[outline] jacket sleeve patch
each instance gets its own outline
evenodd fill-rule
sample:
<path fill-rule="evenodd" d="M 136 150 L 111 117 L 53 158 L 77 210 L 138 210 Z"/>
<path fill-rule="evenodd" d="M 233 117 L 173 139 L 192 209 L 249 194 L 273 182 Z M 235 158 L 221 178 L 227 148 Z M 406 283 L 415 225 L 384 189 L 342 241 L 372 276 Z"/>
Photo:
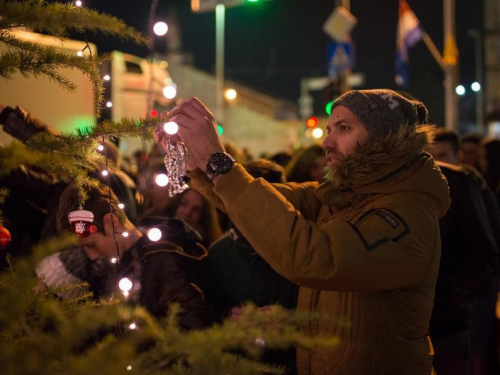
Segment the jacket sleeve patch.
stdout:
<path fill-rule="evenodd" d="M 372 251 L 389 241 L 397 242 L 411 232 L 407 223 L 394 211 L 386 209 L 373 209 L 365 214 L 353 224 L 349 223 L 360 238 L 368 252 Z"/>

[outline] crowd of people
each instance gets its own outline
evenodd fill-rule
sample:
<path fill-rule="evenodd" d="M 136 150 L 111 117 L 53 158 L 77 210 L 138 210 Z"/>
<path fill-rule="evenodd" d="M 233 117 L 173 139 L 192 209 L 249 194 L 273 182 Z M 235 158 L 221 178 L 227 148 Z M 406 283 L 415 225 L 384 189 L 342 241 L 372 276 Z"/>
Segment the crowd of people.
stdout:
<path fill-rule="evenodd" d="M 43 283 L 54 286 L 86 280 L 96 300 L 116 294 L 118 280 L 126 277 L 133 281 L 136 301 L 157 318 L 165 316 L 171 303 L 180 303 L 179 326 L 186 330 L 204 328 L 227 319 L 240 319 L 243 304 L 253 302 L 262 312 L 277 304 L 284 308 L 328 315 L 328 319 L 303 327 L 308 336 L 335 335 L 340 339 L 338 347 L 313 350 L 301 348 L 266 353 L 264 361 L 284 366 L 288 374 L 448 374 L 478 375 L 499 373 L 500 324 L 495 314 L 499 289 L 500 246 L 500 140 L 483 138 L 480 134 L 460 135 L 428 124 L 425 104 L 389 90 L 348 91 L 334 102 L 323 143 L 298 150 L 292 155 L 285 152 L 255 157 L 220 139 L 213 114 L 196 98 L 186 100 L 172 110 L 170 119 L 179 125 L 179 133 L 171 137 L 158 128 L 155 135 L 156 143 L 149 154 L 138 152 L 135 159 L 121 160 L 116 144 L 107 141 L 104 153 L 122 168 L 104 180 L 97 170 L 89 175 L 101 180 L 101 187 L 91 189 L 82 209 L 93 212 L 96 232 L 79 239 L 79 246 L 46 257 L 35 270 Z M 12 232 L 12 245 L 2 253 L 2 268 L 8 267 L 4 256 L 27 256 L 31 247 L 42 239 L 71 230 L 67 214 L 79 208 L 75 187 L 27 164 L 1 179 L 11 192 L 3 207 L 6 227 Z M 157 175 L 165 174 L 166 137 L 183 142 L 189 154 L 186 166 L 190 189 L 170 198 L 167 187 L 155 183 Z M 23 142 L 38 132 L 51 129 L 18 108 L 0 107 L 0 124 Z M 152 241 L 146 233 L 153 227 L 161 230 L 161 237 Z"/>

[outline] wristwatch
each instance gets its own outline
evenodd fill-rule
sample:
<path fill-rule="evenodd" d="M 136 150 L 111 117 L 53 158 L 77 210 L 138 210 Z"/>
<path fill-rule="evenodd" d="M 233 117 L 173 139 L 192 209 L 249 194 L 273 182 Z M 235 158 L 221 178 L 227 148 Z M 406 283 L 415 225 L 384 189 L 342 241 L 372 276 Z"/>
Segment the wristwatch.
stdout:
<path fill-rule="evenodd" d="M 236 161 L 230 154 L 226 153 L 213 153 L 210 157 L 206 167 L 206 173 L 211 180 L 218 175 L 226 173 L 230 171 Z"/>

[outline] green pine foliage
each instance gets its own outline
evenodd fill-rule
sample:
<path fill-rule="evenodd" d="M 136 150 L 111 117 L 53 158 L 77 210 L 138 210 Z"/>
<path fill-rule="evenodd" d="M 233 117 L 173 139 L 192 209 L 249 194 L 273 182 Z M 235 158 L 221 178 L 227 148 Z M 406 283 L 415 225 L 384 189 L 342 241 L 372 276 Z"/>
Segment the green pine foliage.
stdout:
<path fill-rule="evenodd" d="M 0 359 L 2 374 L 17 375 L 49 373 L 58 374 L 118 374 L 123 373 L 152 375 L 161 374 L 281 374 L 284 370 L 258 362 L 259 356 L 267 348 L 287 348 L 294 344 L 313 349 L 319 345 L 335 347 L 339 340 L 334 337 L 308 338 L 297 328 L 304 324 L 317 324 L 320 317 L 306 317 L 277 308 L 265 313 L 260 312 L 253 306 L 248 306 L 242 319 L 237 322 L 228 321 L 205 330 L 186 332 L 180 331 L 176 318 L 179 309 L 174 304 L 167 318 L 159 321 L 151 317 L 143 308 L 126 303 L 118 298 L 96 304 L 88 293 L 65 293 L 76 287 L 80 292 L 86 285 L 74 285 L 47 288 L 34 274 L 34 269 L 43 257 L 76 245 L 74 236 L 55 238 L 34 248 L 32 256 L 15 260 L 7 271 L 0 272 Z M 97 70 L 103 58 L 95 55 L 77 58 L 36 44 L 19 40 L 12 31 L 17 28 L 28 28 L 46 33 L 63 40 L 69 31 L 85 32 L 97 31 L 143 44 L 147 43 L 145 38 L 115 18 L 68 4 L 46 2 L 42 0 L 18 1 L 0 0 L 0 41 L 9 47 L 0 56 L 0 77 L 8 80 L 17 71 L 26 76 L 45 76 L 70 90 L 75 89 L 74 84 L 58 73 L 59 68 L 68 67 L 80 70 L 92 80 L 97 104 L 102 98 L 102 82 Z M 86 187 L 96 185 L 97 181 L 88 178 L 87 173 L 105 162 L 95 149 L 104 140 L 120 136 L 151 138 L 153 128 L 160 121 L 150 119 L 140 120 L 124 119 L 118 123 L 104 122 L 94 127 L 79 130 L 74 134 L 55 135 L 41 132 L 24 145 L 15 141 L 10 146 L 0 147 L 0 174 L 5 175 L 22 165 L 37 166 L 57 178 L 75 183 L 84 199 Z M 0 205 L 7 193 L 5 189 L 0 189 Z M 130 323 L 136 323 L 137 329 L 130 329 Z M 78 297 L 62 298 L 69 295 Z"/>
<path fill-rule="evenodd" d="M 204 330 L 185 332 L 180 330 L 176 318 L 179 308 L 173 304 L 167 317 L 161 320 L 154 319 L 142 308 L 116 298 L 102 303 L 95 303 L 85 294 L 73 299 L 60 298 L 65 289 L 58 287 L 51 288 L 43 287 L 32 271 L 37 263 L 44 255 L 56 252 L 75 244 L 74 236 L 54 239 L 35 248 L 33 256 L 28 259 L 20 259 L 6 272 L 0 274 L 0 360 L 3 374 L 16 375 L 48 373 L 57 374 L 87 375 L 93 373 L 114 375 L 119 373 L 192 375 L 197 374 L 283 374 L 283 369 L 258 362 L 263 349 L 284 349 L 296 344 L 313 350 L 320 345 L 334 347 L 339 343 L 336 338 L 308 338 L 300 333 L 299 326 L 310 319 L 278 308 L 264 313 L 258 312 L 255 306 L 248 305 L 241 320 L 237 322 L 227 321 Z M 313 317 L 315 324 L 321 318 Z M 132 323 L 137 326 L 133 329 L 129 328 Z M 81 288 L 80 284 L 70 288 Z"/>
<path fill-rule="evenodd" d="M 69 3 L 48 3 L 43 0 L 12 1 L 0 0 L 0 39 L 7 47 L 7 51 L 0 55 L 0 78 L 10 79 L 18 71 L 27 77 L 45 76 L 71 91 L 76 89 L 75 85 L 56 70 L 60 68 L 69 68 L 79 70 L 91 80 L 94 88 L 95 110 L 97 116 L 100 112 L 104 89 L 102 80 L 99 74 L 99 67 L 105 58 L 92 54 L 80 57 L 63 52 L 58 52 L 55 48 L 42 46 L 35 43 L 20 40 L 13 31 L 20 28 L 35 30 L 59 38 L 63 42 L 70 31 L 81 33 L 90 32 L 99 32 L 125 40 L 129 40 L 138 44 L 149 45 L 148 39 L 117 18 L 88 9 L 77 7 Z"/>

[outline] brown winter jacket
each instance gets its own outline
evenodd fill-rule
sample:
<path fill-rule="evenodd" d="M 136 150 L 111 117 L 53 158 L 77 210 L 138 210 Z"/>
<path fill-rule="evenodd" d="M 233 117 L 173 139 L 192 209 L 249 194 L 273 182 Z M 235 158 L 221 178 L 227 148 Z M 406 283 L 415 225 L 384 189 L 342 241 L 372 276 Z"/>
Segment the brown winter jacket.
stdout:
<path fill-rule="evenodd" d="M 377 143 L 369 142 L 354 155 L 344 158 L 340 166 L 330 177 L 331 181 L 319 186 L 312 184 L 271 185 L 261 179 L 253 179 L 238 164 L 228 173 L 220 177 L 215 188 L 199 171 L 192 174 L 195 186 L 228 213 L 231 219 L 261 256 L 280 274 L 300 285 L 298 309 L 330 314 L 332 319 L 304 328 L 311 335 L 338 335 L 340 345 L 334 349 L 298 350 L 298 367 L 300 375 L 317 374 L 377 375 L 382 374 L 428 375 L 431 371 L 432 351 L 427 334 L 440 258 L 440 243 L 438 217 L 444 215 L 449 205 L 449 194 L 446 181 L 430 155 L 422 151 L 429 145 L 429 127 L 407 127 Z"/>

